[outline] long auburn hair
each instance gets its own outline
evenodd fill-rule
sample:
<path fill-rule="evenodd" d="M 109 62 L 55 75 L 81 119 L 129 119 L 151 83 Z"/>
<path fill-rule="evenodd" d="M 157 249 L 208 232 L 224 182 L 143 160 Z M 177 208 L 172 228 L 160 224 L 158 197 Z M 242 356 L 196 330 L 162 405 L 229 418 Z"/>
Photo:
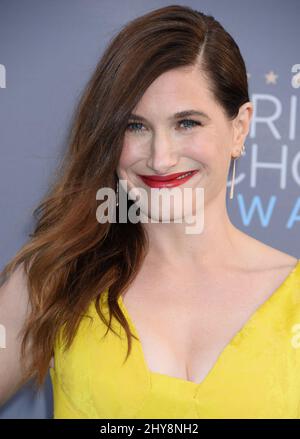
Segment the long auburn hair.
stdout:
<path fill-rule="evenodd" d="M 35 226 L 27 241 L 3 269 L 0 280 L 5 281 L 21 263 L 24 267 L 31 309 L 22 329 L 21 360 L 25 363 L 26 349 L 31 341 L 31 361 L 24 373 L 24 381 L 35 377 L 35 383 L 39 388 L 43 385 L 54 350 L 54 343 L 59 330 L 64 325 L 65 350 L 71 345 L 79 323 L 91 301 L 95 299 L 97 313 L 110 330 L 113 315 L 126 330 L 128 346 L 126 360 L 131 351 L 132 335 L 128 323 L 117 302 L 119 295 L 125 291 L 138 273 L 148 249 L 148 238 L 141 223 L 99 223 L 96 219 L 96 192 L 101 186 L 115 189 L 117 178 L 116 169 L 121 152 L 124 134 L 130 114 L 146 90 L 155 79 L 168 70 L 184 66 L 198 66 L 209 82 L 211 92 L 229 119 L 235 118 L 241 105 L 249 100 L 247 75 L 244 61 L 236 42 L 215 18 L 186 6 L 170 5 L 149 12 L 133 20 L 123 27 L 106 48 L 83 92 L 73 118 L 67 141 L 67 150 L 49 185 L 49 189 L 33 212 Z M 99 301 L 102 294 L 108 288 L 109 323 L 102 313 Z"/>

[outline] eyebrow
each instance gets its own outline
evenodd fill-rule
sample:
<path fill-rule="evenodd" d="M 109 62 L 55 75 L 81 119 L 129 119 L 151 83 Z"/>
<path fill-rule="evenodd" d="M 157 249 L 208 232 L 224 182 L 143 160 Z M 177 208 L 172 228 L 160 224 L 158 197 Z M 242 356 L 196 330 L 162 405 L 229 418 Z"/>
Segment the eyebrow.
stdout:
<path fill-rule="evenodd" d="M 176 113 L 168 118 L 168 120 L 174 120 L 186 117 L 193 116 L 200 116 L 210 120 L 210 118 L 207 114 L 202 111 L 192 110 L 184 110 L 186 111 L 181 111 Z M 137 114 L 131 113 L 129 119 L 132 119 L 147 122 L 147 119 Z"/>

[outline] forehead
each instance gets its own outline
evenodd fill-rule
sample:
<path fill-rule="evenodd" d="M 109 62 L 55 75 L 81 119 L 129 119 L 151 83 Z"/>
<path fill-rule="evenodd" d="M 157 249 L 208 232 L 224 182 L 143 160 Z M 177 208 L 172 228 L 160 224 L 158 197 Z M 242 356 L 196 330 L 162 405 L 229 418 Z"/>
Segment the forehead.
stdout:
<path fill-rule="evenodd" d="M 209 88 L 209 84 L 207 80 L 199 70 L 198 66 L 176 68 L 164 73 L 154 80 L 152 84 L 147 89 L 135 108 L 133 112 L 144 113 L 149 113 L 166 112 L 166 115 L 178 111 L 191 108 L 199 108 L 207 112 L 209 108 L 214 111 L 217 105 Z"/>

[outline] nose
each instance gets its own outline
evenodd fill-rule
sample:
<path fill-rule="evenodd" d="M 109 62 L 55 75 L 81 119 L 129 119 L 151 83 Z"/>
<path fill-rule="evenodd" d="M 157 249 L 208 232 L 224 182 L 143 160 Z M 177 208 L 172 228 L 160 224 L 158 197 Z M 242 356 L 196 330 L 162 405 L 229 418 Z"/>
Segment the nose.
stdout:
<path fill-rule="evenodd" d="M 158 174 L 163 174 L 168 173 L 171 168 L 175 167 L 178 161 L 178 152 L 175 147 L 175 146 L 167 136 L 163 134 L 155 135 L 151 144 L 150 155 L 147 161 L 147 166 L 152 169 Z"/>

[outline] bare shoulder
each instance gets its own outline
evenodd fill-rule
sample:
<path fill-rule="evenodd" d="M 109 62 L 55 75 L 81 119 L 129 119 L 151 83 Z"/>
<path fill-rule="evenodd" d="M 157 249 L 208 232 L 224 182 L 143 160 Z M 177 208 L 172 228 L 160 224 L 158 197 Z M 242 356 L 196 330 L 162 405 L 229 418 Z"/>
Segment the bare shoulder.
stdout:
<path fill-rule="evenodd" d="M 22 314 L 29 311 L 26 309 L 31 307 L 30 306 L 28 293 L 27 286 L 27 276 L 23 264 L 20 264 L 15 270 L 8 278 L 4 279 L 0 287 L 0 291 L 1 309 L 4 310 L 4 308 L 12 314 L 19 312 L 22 308 Z M 2 314 L 6 314 L 6 312 Z"/>
<path fill-rule="evenodd" d="M 257 270 L 258 271 L 287 270 L 291 269 L 295 267 L 299 260 L 298 258 L 291 255 L 285 252 L 275 248 L 251 236 L 241 232 L 241 239 L 243 243 L 243 247 L 245 250 L 245 260 L 247 260 L 249 265 L 249 269 Z"/>
<path fill-rule="evenodd" d="M 25 320 L 31 311 L 31 307 L 28 290 L 27 279 L 27 275 L 23 264 L 20 264 L 8 278 L 3 278 L 0 287 L 0 325 L 5 328 L 7 350 L 6 348 L 1 354 L 0 375 L 0 402 L 5 397 L 7 398 L 9 384 L 12 382 L 15 384 L 10 386 L 12 390 L 11 395 L 20 386 L 22 373 L 18 359 L 20 354 L 20 348 L 22 339 L 21 334 Z M 54 357 L 52 357 L 49 366 L 54 368 Z M 5 376 L 5 380 L 1 381 L 1 376 Z"/>
<path fill-rule="evenodd" d="M 292 268 L 297 264 L 298 260 L 299 259 L 295 257 L 285 252 L 284 252 L 272 247 L 265 244 L 261 244 L 265 247 L 265 257 L 269 259 L 272 268 L 272 265 L 275 269 L 276 267 L 281 268 L 281 267 Z"/>
<path fill-rule="evenodd" d="M 0 322 L 5 330 L 5 349 L 1 349 L 0 374 L 0 405 L 14 394 L 24 384 L 24 377 L 22 367 L 20 360 L 20 350 L 22 338 L 21 335 L 21 330 L 30 310 L 29 294 L 27 288 L 27 277 L 23 265 L 19 265 L 17 269 L 1 284 L 0 291 Z M 30 352 L 26 355 L 30 356 Z"/>

